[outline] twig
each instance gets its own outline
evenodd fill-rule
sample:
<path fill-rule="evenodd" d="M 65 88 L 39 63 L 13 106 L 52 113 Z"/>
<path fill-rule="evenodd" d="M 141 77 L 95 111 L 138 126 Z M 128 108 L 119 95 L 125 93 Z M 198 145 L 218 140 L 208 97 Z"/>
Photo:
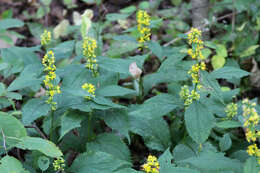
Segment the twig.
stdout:
<path fill-rule="evenodd" d="M 216 22 L 229 17 L 235 15 L 239 13 L 237 12 L 234 12 L 227 14 L 218 18 L 213 22 L 212 23 Z M 163 47 L 166 47 L 172 44 L 181 39 L 181 38 L 178 37 L 164 44 Z M 199 27 L 198 28 L 198 29 L 202 29 L 207 26 L 211 24 L 209 23 L 207 23 Z M 184 33 L 186 34 L 190 33 L 188 32 Z"/>
<path fill-rule="evenodd" d="M 47 27 L 48 25 L 48 13 L 46 5 L 40 0 L 38 0 L 39 4 L 43 7 L 45 17 L 44 15 L 44 26 Z"/>
<path fill-rule="evenodd" d="M 2 127 L 1 130 L 3 138 L 3 146 L 5 150 L 6 155 L 8 155 L 7 152 L 6 144 L 6 140 Z"/>
<path fill-rule="evenodd" d="M 29 126 L 25 126 L 25 128 L 33 128 L 39 133 L 41 137 L 47 140 L 48 139 L 40 129 L 34 124 L 33 124 Z"/>

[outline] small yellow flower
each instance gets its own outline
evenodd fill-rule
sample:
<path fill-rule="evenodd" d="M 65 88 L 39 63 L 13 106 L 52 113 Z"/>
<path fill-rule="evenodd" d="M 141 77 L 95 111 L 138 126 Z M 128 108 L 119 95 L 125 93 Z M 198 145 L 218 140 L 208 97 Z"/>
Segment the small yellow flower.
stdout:
<path fill-rule="evenodd" d="M 44 45 L 42 46 L 49 44 L 51 40 L 51 32 L 50 32 L 46 30 L 44 30 L 44 32 L 41 36 L 41 45 Z"/>
<path fill-rule="evenodd" d="M 46 94 L 48 97 L 47 101 L 46 102 L 51 105 L 52 109 L 52 110 L 56 110 L 56 102 L 53 102 L 53 98 L 55 94 L 59 94 L 60 92 L 60 88 L 58 85 L 54 85 L 54 82 L 56 78 L 56 75 L 55 70 L 56 72 L 55 59 L 54 54 L 50 49 L 45 55 L 42 60 L 42 63 L 45 68 L 43 70 L 48 73 L 45 75 L 45 79 L 43 81 L 46 88 L 47 89 Z"/>
<path fill-rule="evenodd" d="M 147 173 L 159 173 L 160 166 L 158 161 L 156 157 L 151 155 L 149 155 L 147 159 L 147 161 L 143 166 L 142 164 L 142 169 Z"/>
<path fill-rule="evenodd" d="M 97 43 L 95 39 L 89 37 L 85 37 L 83 41 L 83 45 L 82 46 L 83 50 L 83 54 L 85 57 L 87 62 L 86 63 L 86 68 L 90 69 L 93 73 L 94 76 L 97 76 L 98 75 L 98 71 L 97 70 L 98 66 L 97 62 L 96 55 L 95 51 L 97 47 Z"/>
<path fill-rule="evenodd" d="M 54 171 L 64 171 L 65 163 L 64 159 L 61 157 L 57 158 L 56 158 L 53 163 Z"/>
<path fill-rule="evenodd" d="M 140 47 L 143 47 L 145 42 L 150 40 L 151 33 L 150 24 L 150 20 L 151 20 L 149 15 L 146 11 L 142 10 L 139 10 L 137 13 L 137 17 L 136 15 L 137 21 L 137 28 L 139 32 L 140 37 L 139 35 L 138 42 L 140 43 Z"/>
<path fill-rule="evenodd" d="M 90 83 L 85 83 L 82 85 L 82 89 L 86 91 L 91 95 L 89 96 L 85 96 L 85 98 L 90 100 L 91 98 L 95 97 L 95 91 L 96 89 L 94 85 Z"/>
<path fill-rule="evenodd" d="M 230 119 L 230 121 L 233 117 L 237 115 L 237 108 L 238 110 L 237 104 L 233 103 L 231 103 L 227 105 L 225 109 L 225 113 L 227 114 L 227 119 Z"/>

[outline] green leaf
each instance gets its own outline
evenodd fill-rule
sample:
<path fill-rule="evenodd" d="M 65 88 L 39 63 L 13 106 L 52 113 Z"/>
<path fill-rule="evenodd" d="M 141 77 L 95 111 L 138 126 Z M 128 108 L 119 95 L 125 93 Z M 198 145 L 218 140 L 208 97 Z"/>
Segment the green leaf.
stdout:
<path fill-rule="evenodd" d="M 96 173 L 110 173 L 114 171 L 119 171 L 121 167 L 122 168 L 131 167 L 131 163 L 118 159 L 115 157 L 107 153 L 101 152 L 94 152 L 90 153 L 83 153 L 78 156 L 74 161 L 70 169 L 68 170 L 74 173 L 89 173 L 87 172 Z"/>
<path fill-rule="evenodd" d="M 148 45 L 149 49 L 153 52 L 151 53 L 155 54 L 161 61 L 163 57 L 164 57 L 163 52 L 163 50 L 161 46 L 158 42 L 152 41 L 153 42 L 149 42 Z"/>
<path fill-rule="evenodd" d="M 107 125 L 113 130 L 114 130 L 120 134 L 124 136 L 130 141 L 130 138 L 128 133 L 130 129 L 130 122 L 128 117 L 128 113 L 127 110 L 126 110 L 111 109 L 101 113 L 105 114 L 103 115 L 102 116 L 102 117 Z"/>
<path fill-rule="evenodd" d="M 0 172 L 3 173 L 29 173 L 29 171 L 26 171 L 23 167 L 23 166 L 20 162 L 20 161 L 13 157 L 9 156 L 7 156 L 3 157 L 0 161 Z"/>
<path fill-rule="evenodd" d="M 96 94 L 102 96 L 106 97 L 121 96 L 131 95 L 135 95 L 137 94 L 135 90 L 130 89 L 126 88 L 116 85 L 110 85 L 99 89 L 97 89 Z"/>
<path fill-rule="evenodd" d="M 128 41 L 124 41 L 118 42 L 119 41 L 114 41 L 107 52 L 106 52 L 108 56 L 112 57 L 116 57 L 120 56 L 125 53 L 132 51 L 138 48 L 139 46 L 137 42 Z"/>
<path fill-rule="evenodd" d="M 179 161 L 184 160 L 188 158 L 193 157 L 195 156 L 195 152 L 190 148 L 187 146 L 183 144 L 179 144 L 174 148 L 173 152 L 174 160 Z"/>
<path fill-rule="evenodd" d="M 55 55 L 55 60 L 58 61 L 65 58 L 69 59 L 73 52 L 75 45 L 75 41 L 67 41 L 63 42 L 58 45 L 54 48 L 53 47 L 53 51 Z"/>
<path fill-rule="evenodd" d="M 47 116 L 48 113 L 51 109 L 50 105 L 45 102 L 45 100 L 38 98 L 34 98 L 36 99 L 31 99 L 27 102 L 26 103 L 22 108 L 22 120 L 24 124 L 29 124 L 35 120 L 42 116 Z"/>
<path fill-rule="evenodd" d="M 185 122 L 186 128 L 189 134 L 193 140 L 199 144 L 201 144 L 205 142 L 210 134 L 211 130 L 214 126 L 215 122 L 215 119 L 213 115 L 207 107 L 201 103 L 196 101 L 195 101 L 186 109 L 185 114 Z"/>
<path fill-rule="evenodd" d="M 237 160 L 231 159 L 224 156 L 223 155 L 222 153 L 213 153 L 209 152 L 207 153 L 202 153 L 200 156 L 196 157 L 189 158 L 181 161 L 178 163 L 188 163 L 204 172 L 217 173 L 221 172 L 222 171 L 233 171 L 236 173 L 241 173 L 242 171 L 242 163 Z"/>
<path fill-rule="evenodd" d="M 109 21 L 115 21 L 125 19 L 130 15 L 126 13 L 125 14 L 115 13 L 110 13 L 106 15 L 106 19 Z"/>
<path fill-rule="evenodd" d="M 162 155 L 160 155 L 160 156 L 158 160 L 158 161 L 160 164 L 160 169 L 165 168 L 163 167 L 168 167 L 170 164 L 171 166 L 171 164 L 173 157 L 171 153 L 169 147 L 167 150 L 166 149 Z"/>
<path fill-rule="evenodd" d="M 20 142 L 16 144 L 16 147 L 20 148 L 26 150 L 24 149 L 32 150 L 36 150 L 40 152 L 41 152 L 47 156 L 54 158 L 61 157 L 63 155 L 59 148 L 52 142 L 41 138 L 36 137 L 32 137 L 26 136 L 28 137 L 23 137 Z"/>
<path fill-rule="evenodd" d="M 218 55 L 214 55 L 211 60 L 211 63 L 214 69 L 218 69 L 224 66 L 226 61 L 225 57 L 222 56 L 217 54 Z"/>
<path fill-rule="evenodd" d="M 218 122 L 216 125 L 217 127 L 226 129 L 230 128 L 234 128 L 241 127 L 242 126 L 240 122 L 236 121 L 233 121 L 230 120 L 226 121 Z"/>
<path fill-rule="evenodd" d="M 119 136 L 114 135 L 114 134 L 105 133 L 97 136 L 97 137 L 94 142 L 88 143 L 87 144 L 87 151 L 99 151 L 104 152 L 110 154 L 116 158 L 122 160 L 129 162 L 131 162 L 131 159 L 130 152 L 126 144 L 121 140 Z"/>
<path fill-rule="evenodd" d="M 260 168 L 255 157 L 251 157 L 247 159 L 245 164 L 244 165 L 243 173 L 258 173 L 260 170 Z"/>
<path fill-rule="evenodd" d="M 142 173 L 144 172 L 133 170 L 135 169 L 128 168 L 124 168 L 126 169 L 121 169 L 118 171 L 112 172 L 115 173 Z"/>
<path fill-rule="evenodd" d="M 23 22 L 17 19 L 4 19 L 0 20 L 0 30 L 5 30 L 10 28 L 14 28 L 21 27 L 25 24 Z"/>
<path fill-rule="evenodd" d="M 200 173 L 200 171 L 194 169 L 186 168 L 178 167 L 170 166 L 168 167 L 167 167 L 160 169 L 160 173 Z"/>
<path fill-rule="evenodd" d="M 162 117 L 157 117 L 152 119 L 148 119 L 144 117 L 140 116 L 130 116 L 131 131 L 138 134 L 142 136 L 146 145 L 153 150 L 164 151 L 171 145 L 171 142 L 169 128 L 166 122 Z"/>
<path fill-rule="evenodd" d="M 201 81 L 203 85 L 204 88 L 211 94 L 216 97 L 219 101 L 223 103 L 223 97 L 221 93 L 222 93 L 221 89 L 216 79 L 207 72 L 205 71 L 201 71 Z"/>
<path fill-rule="evenodd" d="M 250 73 L 247 72 L 238 68 L 230 66 L 225 66 L 225 67 L 215 70 L 209 75 L 213 76 L 215 78 L 229 79 L 236 78 L 240 78 L 246 76 L 248 76 Z"/>
<path fill-rule="evenodd" d="M 181 105 L 181 104 L 174 96 L 167 94 L 160 94 L 158 95 L 153 97 L 145 101 L 139 108 L 135 110 L 130 112 L 129 114 L 145 118 L 146 119 L 150 119 L 163 116 L 167 114 L 173 110 L 177 107 Z"/>
<path fill-rule="evenodd" d="M 80 114 L 76 112 L 78 111 L 70 111 L 66 112 L 63 116 L 62 114 L 61 121 L 61 127 L 60 136 L 59 140 L 60 139 L 67 133 L 71 130 L 73 129 L 81 126 L 81 123 L 85 118 L 86 117 Z"/>
<path fill-rule="evenodd" d="M 23 71 L 18 78 L 17 78 L 11 83 L 7 89 L 7 91 L 13 91 L 22 89 L 28 87 L 33 87 L 37 86 L 40 87 L 41 82 L 42 84 L 42 79 L 37 78 L 37 77 L 42 71 L 43 70 L 42 65 L 28 65 Z"/>
<path fill-rule="evenodd" d="M 223 151 L 227 151 L 232 145 L 232 141 L 228 133 L 227 134 L 223 134 L 225 135 L 220 139 L 219 144 L 220 150 Z"/>
<path fill-rule="evenodd" d="M 216 47 L 216 51 L 217 55 L 218 55 L 224 58 L 227 57 L 228 53 L 227 55 L 227 51 L 226 46 L 221 44 L 217 44 Z"/>
<path fill-rule="evenodd" d="M 258 45 L 253 45 L 249 47 L 239 55 L 240 57 L 241 58 L 251 56 L 251 55 L 255 54 L 256 49 L 260 46 Z"/>
<path fill-rule="evenodd" d="M 17 141 L 18 143 L 20 138 L 27 136 L 26 130 L 21 122 L 14 117 L 6 113 L 2 112 L 0 112 L 0 129 L 1 133 L 0 137 L 0 141 L 3 141 L 2 130 L 6 138 L 5 140 L 6 140 L 7 147 L 9 146 L 11 147 L 17 143 Z"/>
<path fill-rule="evenodd" d="M 43 171 L 46 171 L 48 169 L 50 162 L 49 158 L 44 156 L 40 156 L 42 157 L 39 157 L 37 163 L 38 163 L 38 167 Z"/>

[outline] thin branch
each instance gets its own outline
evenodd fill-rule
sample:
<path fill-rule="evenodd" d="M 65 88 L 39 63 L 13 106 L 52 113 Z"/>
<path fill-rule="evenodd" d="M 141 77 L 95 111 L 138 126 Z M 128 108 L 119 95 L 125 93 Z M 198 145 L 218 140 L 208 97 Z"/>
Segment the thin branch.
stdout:
<path fill-rule="evenodd" d="M 239 13 L 237 12 L 234 12 L 227 14 L 218 18 L 213 22 L 212 23 L 216 22 L 229 17 L 235 15 Z M 174 39 L 164 44 L 163 47 L 166 47 L 176 42 L 182 38 L 177 37 L 177 38 Z M 209 23 L 205 23 L 205 24 L 199 27 L 198 28 L 198 29 L 202 29 L 211 24 Z M 190 32 L 187 32 L 184 34 L 188 34 Z"/>
<path fill-rule="evenodd" d="M 236 17 L 235 19 L 235 14 L 236 8 L 235 10 L 235 6 L 234 2 L 235 4 L 234 0 L 232 0 L 233 5 L 232 18 L 232 34 L 234 32 L 235 28 L 235 21 Z"/>
<path fill-rule="evenodd" d="M 34 124 L 27 126 L 24 127 L 27 128 L 33 128 L 39 133 L 41 137 L 47 140 L 48 140 L 48 139 L 40 129 Z"/>
<path fill-rule="evenodd" d="M 1 130 L 3 138 L 3 146 L 5 150 L 6 155 L 9 155 L 7 153 L 6 142 L 6 138 L 4 134 L 2 127 Z"/>

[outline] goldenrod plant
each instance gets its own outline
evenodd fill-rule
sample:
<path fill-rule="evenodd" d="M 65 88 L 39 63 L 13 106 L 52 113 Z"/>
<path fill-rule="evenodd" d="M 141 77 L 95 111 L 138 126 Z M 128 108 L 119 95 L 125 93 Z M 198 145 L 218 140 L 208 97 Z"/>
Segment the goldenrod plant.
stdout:
<path fill-rule="evenodd" d="M 196 0 L 188 1 L 173 0 L 169 1 L 91 0 L 73 1 L 75 0 L 53 1 L 49 0 L 13 1 L 0 1 L 0 128 L 0 173 L 260 173 L 260 124 L 259 107 L 260 21 L 260 7 L 259 0 L 222 1 L 214 0 L 209 1 L 209 14 L 207 19 L 203 19 L 200 26 L 194 20 L 194 11 L 200 11 L 204 6 L 197 8 Z"/>

